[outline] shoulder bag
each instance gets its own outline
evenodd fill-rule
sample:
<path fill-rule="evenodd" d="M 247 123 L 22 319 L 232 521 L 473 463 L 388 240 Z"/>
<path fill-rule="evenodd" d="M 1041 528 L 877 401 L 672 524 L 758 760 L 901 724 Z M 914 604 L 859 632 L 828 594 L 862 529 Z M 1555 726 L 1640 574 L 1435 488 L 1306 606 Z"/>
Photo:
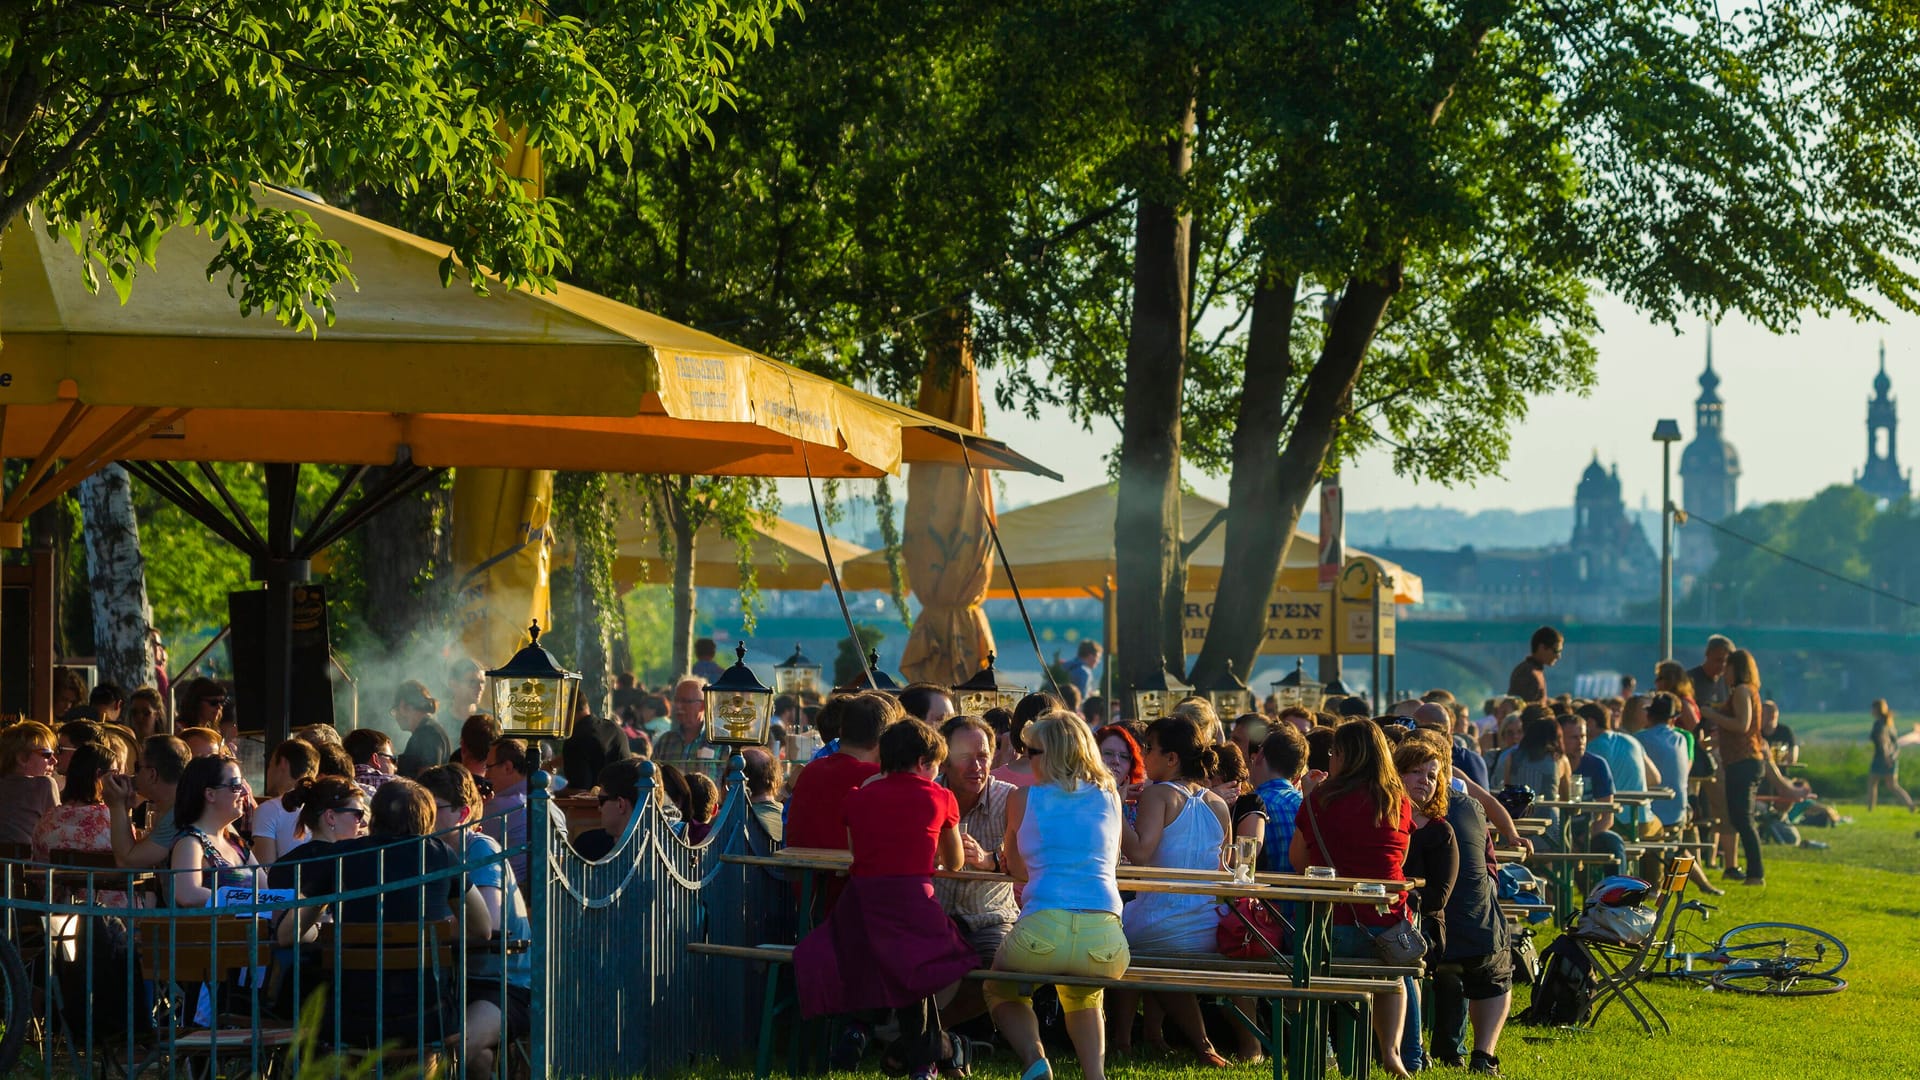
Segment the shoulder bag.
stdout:
<path fill-rule="evenodd" d="M 1428 949 L 1428 942 L 1410 919 L 1403 898 L 1401 915 L 1395 922 L 1383 928 L 1372 928 L 1356 920 L 1356 924 L 1370 936 L 1376 956 L 1385 963 L 1398 966 L 1410 965 L 1424 957 Z M 1304 798 L 1302 809 L 1322 853 L 1331 863 L 1332 855 L 1317 826 L 1317 815 L 1313 814 L 1312 799 Z"/>

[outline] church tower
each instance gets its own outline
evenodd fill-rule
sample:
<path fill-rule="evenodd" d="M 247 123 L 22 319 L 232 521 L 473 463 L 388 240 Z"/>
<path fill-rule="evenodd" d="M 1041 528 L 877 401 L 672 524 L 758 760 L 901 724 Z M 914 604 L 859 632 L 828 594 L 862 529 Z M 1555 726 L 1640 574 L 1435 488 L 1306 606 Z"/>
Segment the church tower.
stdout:
<path fill-rule="evenodd" d="M 1723 434 L 1723 403 L 1716 390 L 1721 382 L 1713 367 L 1712 336 L 1709 327 L 1705 369 L 1699 379 L 1701 392 L 1696 401 L 1696 438 L 1684 449 L 1678 471 L 1682 482 L 1682 506 L 1689 514 L 1720 522 L 1737 510 L 1737 481 L 1740 475 L 1739 457 L 1734 447 L 1725 441 Z M 1717 550 L 1712 531 L 1704 526 L 1693 526 L 1677 530 L 1676 564 L 1683 574 L 1698 576 L 1712 565 Z"/>
<path fill-rule="evenodd" d="M 1897 427 L 1896 404 L 1890 393 L 1890 379 L 1886 371 L 1886 352 L 1883 340 L 1880 347 L 1880 368 L 1873 382 L 1875 394 L 1868 402 L 1867 431 L 1868 441 L 1866 466 L 1855 478 L 1855 485 L 1878 499 L 1897 500 L 1910 493 L 1910 478 L 1903 474 L 1898 463 L 1896 437 Z"/>

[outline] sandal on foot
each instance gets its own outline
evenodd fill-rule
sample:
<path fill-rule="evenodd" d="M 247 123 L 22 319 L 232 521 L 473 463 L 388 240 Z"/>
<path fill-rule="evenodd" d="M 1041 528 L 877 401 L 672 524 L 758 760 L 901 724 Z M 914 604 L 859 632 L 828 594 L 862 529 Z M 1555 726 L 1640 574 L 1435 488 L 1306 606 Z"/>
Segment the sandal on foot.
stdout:
<path fill-rule="evenodd" d="M 1053 1076 L 1048 1060 L 1042 1057 L 1027 1067 L 1021 1076 L 1021 1080 L 1052 1080 Z"/>

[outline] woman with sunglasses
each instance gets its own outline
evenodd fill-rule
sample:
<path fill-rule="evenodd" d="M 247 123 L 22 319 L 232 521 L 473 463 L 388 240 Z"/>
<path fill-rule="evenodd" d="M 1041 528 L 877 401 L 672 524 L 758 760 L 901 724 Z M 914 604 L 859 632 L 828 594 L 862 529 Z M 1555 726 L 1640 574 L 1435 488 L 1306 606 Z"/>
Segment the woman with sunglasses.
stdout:
<path fill-rule="evenodd" d="M 45 814 L 59 804 L 59 788 L 52 775 L 56 757 L 54 733 L 47 725 L 27 719 L 0 730 L 0 844 L 30 845 L 36 827 Z"/>
<path fill-rule="evenodd" d="M 211 755 L 191 760 L 181 774 L 174 811 L 179 833 L 170 857 L 174 906 L 197 906 L 207 904 L 218 887 L 255 885 L 258 869 L 249 850 L 232 827 L 253 808 L 252 796 L 236 758 L 224 755 Z"/>
<path fill-rule="evenodd" d="M 300 778 L 278 802 L 296 814 L 295 822 L 304 839 L 298 846 L 282 855 L 268 868 L 270 886 L 277 889 L 301 888 L 299 863 L 335 857 L 337 845 L 366 836 L 368 832 L 368 801 L 364 790 L 354 781 L 335 776 L 315 776 Z"/>

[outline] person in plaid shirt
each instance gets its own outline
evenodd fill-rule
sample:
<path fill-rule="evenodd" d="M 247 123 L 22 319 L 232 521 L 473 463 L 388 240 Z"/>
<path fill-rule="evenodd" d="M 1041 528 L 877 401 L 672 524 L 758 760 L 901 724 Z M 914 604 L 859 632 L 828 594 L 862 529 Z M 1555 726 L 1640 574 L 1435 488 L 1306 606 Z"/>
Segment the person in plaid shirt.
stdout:
<path fill-rule="evenodd" d="M 1308 749 L 1305 739 L 1292 724 L 1280 724 L 1273 727 L 1255 755 L 1251 767 L 1252 776 L 1265 818 L 1260 869 L 1270 872 L 1294 872 L 1289 856 L 1289 848 L 1303 796 L 1297 785 L 1305 771 Z"/>

